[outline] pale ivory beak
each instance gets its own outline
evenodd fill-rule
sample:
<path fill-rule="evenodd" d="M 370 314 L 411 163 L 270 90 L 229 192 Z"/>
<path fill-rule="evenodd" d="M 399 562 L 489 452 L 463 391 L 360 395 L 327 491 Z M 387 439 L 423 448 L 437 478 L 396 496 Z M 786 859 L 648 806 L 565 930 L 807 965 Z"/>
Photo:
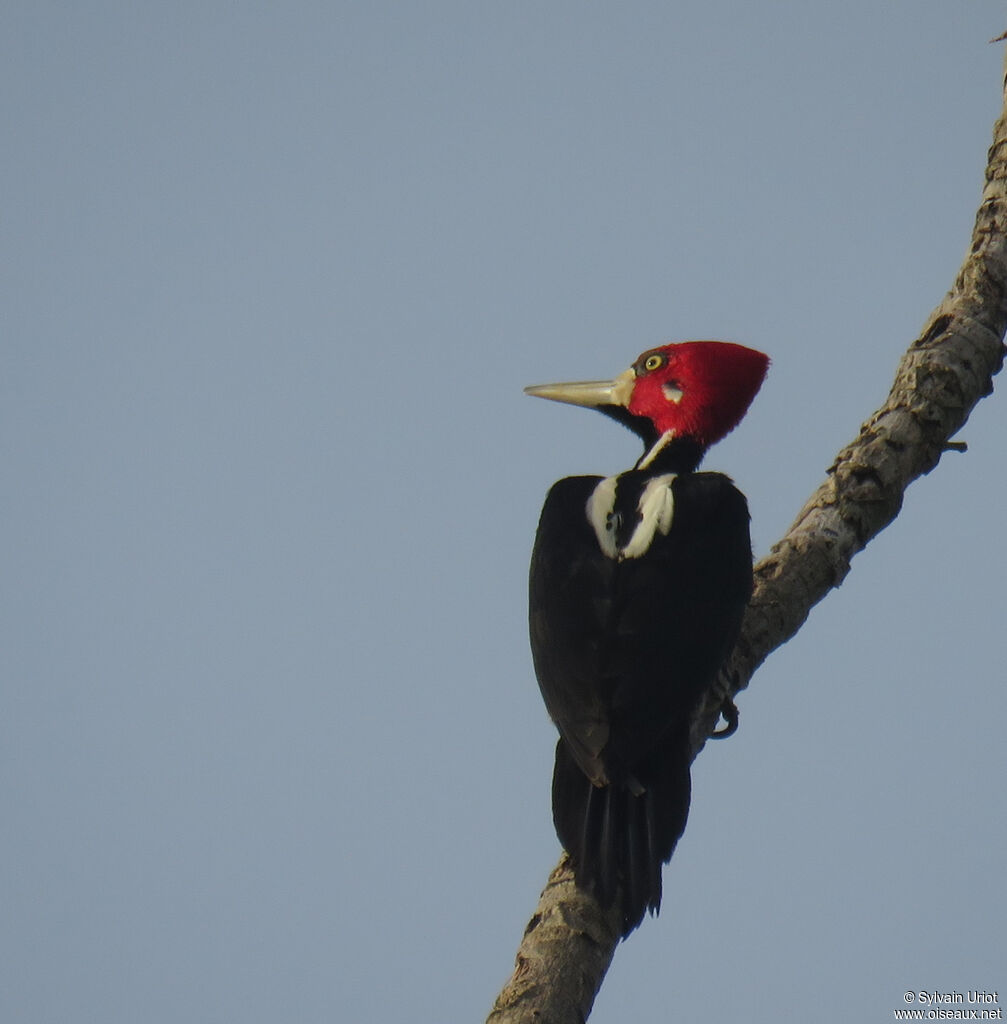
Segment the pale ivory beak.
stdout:
<path fill-rule="evenodd" d="M 636 378 L 633 369 L 628 369 L 613 380 L 607 381 L 584 381 L 530 386 L 523 388 L 526 394 L 564 403 L 588 407 L 611 406 L 628 407 Z"/>

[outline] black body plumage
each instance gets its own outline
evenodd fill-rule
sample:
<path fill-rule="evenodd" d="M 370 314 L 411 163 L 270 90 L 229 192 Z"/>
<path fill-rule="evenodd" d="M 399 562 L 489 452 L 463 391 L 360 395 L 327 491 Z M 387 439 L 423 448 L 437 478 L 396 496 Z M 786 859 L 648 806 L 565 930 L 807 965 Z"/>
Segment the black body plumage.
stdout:
<path fill-rule="evenodd" d="M 721 473 L 693 472 L 701 452 L 693 445 L 671 443 L 645 466 L 613 478 L 569 477 L 553 485 L 542 510 L 532 558 L 530 581 L 530 635 L 536 673 L 547 708 L 560 733 L 553 779 L 553 815 L 558 837 L 571 858 L 578 884 L 607 906 L 619 901 L 623 936 L 639 925 L 646 910 L 657 911 L 661 900 L 661 872 L 684 829 L 690 804 L 690 721 L 697 702 L 734 646 L 753 583 L 748 509 L 744 496 Z"/>

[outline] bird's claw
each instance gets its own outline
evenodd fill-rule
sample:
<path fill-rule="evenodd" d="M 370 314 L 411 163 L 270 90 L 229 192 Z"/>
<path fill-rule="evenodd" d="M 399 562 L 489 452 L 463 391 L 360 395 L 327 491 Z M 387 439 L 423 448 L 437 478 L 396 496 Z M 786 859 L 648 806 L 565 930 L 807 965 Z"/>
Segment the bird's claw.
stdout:
<path fill-rule="evenodd" d="M 726 723 L 723 728 L 714 730 L 710 736 L 714 739 L 723 739 L 732 735 L 737 731 L 739 723 L 739 711 L 733 700 L 729 697 L 726 697 L 720 709 L 720 714 Z"/>

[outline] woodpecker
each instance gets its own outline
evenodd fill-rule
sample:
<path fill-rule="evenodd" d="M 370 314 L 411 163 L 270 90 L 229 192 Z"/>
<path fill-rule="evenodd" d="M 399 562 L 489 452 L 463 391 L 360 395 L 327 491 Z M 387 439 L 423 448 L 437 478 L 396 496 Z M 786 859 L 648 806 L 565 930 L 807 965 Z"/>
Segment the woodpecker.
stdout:
<path fill-rule="evenodd" d="M 690 722 L 698 701 L 734 647 L 753 583 L 747 500 L 725 474 L 696 471 L 708 447 L 727 435 L 743 417 L 768 371 L 767 355 L 727 342 L 689 341 L 650 349 L 614 380 L 531 386 L 524 391 L 533 396 L 597 409 L 635 431 L 646 450 L 632 469 L 614 476 L 576 476 L 559 480 L 549 491 L 540 518 L 531 561 L 529 619 L 534 669 L 549 714 L 559 731 L 552 785 L 553 817 L 557 835 L 570 858 L 578 886 L 591 892 L 604 907 L 619 906 L 623 938 L 639 925 L 646 911 L 659 911 L 662 890 L 661 873 L 685 827 L 690 801 Z"/>

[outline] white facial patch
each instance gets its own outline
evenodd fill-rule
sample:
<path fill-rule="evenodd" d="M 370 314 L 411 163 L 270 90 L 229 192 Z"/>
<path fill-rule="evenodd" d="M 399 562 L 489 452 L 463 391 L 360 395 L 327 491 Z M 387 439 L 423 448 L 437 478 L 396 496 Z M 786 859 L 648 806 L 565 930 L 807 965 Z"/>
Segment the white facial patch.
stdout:
<path fill-rule="evenodd" d="M 589 522 L 594 530 L 602 553 L 618 561 L 643 556 L 649 549 L 658 531 L 666 536 L 671 529 L 674 513 L 674 500 L 671 486 L 676 474 L 663 474 L 647 481 L 640 495 L 637 506 L 638 521 L 628 541 L 620 547 L 618 541 L 621 518 L 614 510 L 619 477 L 608 477 L 599 482 L 587 502 L 585 511 Z"/>

